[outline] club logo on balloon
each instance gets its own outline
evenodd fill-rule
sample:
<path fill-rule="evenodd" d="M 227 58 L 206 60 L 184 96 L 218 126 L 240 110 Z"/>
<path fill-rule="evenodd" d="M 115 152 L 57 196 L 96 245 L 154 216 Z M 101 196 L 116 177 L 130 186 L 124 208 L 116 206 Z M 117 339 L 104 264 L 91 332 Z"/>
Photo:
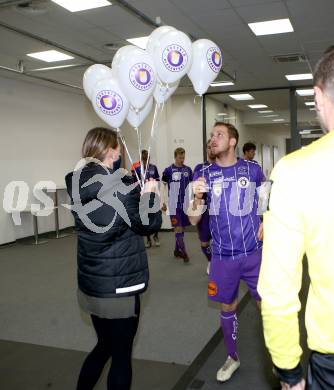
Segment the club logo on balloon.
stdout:
<path fill-rule="evenodd" d="M 103 90 L 97 94 L 96 99 L 97 106 L 104 114 L 109 115 L 111 116 L 116 115 L 122 110 L 123 105 L 123 101 L 120 95 L 119 95 L 113 91 L 109 90 Z"/>
<path fill-rule="evenodd" d="M 133 86 L 139 90 L 143 91 L 147 91 L 148 90 L 152 87 L 154 80 L 154 74 L 153 70 L 148 64 L 142 63 L 138 63 L 133 66 L 130 70 L 129 75 L 130 80 Z"/>
<path fill-rule="evenodd" d="M 163 54 L 163 62 L 165 66 L 169 71 L 176 72 L 182 71 L 186 66 L 188 62 L 188 56 L 186 51 L 179 45 L 169 45 L 164 49 Z"/>
<path fill-rule="evenodd" d="M 207 60 L 210 67 L 215 73 L 218 73 L 220 70 L 222 63 L 222 58 L 220 50 L 216 47 L 211 47 L 207 52 Z"/>

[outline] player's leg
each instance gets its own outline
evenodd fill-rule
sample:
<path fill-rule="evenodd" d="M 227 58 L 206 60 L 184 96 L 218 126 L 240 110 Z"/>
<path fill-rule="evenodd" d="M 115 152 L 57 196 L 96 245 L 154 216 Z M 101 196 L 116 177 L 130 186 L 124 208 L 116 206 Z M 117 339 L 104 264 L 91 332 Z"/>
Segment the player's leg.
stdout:
<path fill-rule="evenodd" d="M 246 284 L 252 297 L 256 302 L 260 310 L 261 308 L 261 298 L 257 290 L 259 276 L 261 264 L 262 254 L 262 250 L 259 250 L 245 257 L 241 261 L 242 266 L 241 269 L 241 278 Z"/>
<path fill-rule="evenodd" d="M 200 223 L 197 225 L 199 238 L 201 243 L 201 250 L 204 255 L 207 259 L 208 262 L 207 267 L 207 274 L 209 274 L 211 257 L 211 234 L 209 224 L 209 215 L 206 211 L 202 216 Z"/>
<path fill-rule="evenodd" d="M 158 234 L 158 232 L 156 232 L 155 234 L 154 232 L 153 238 L 154 244 L 156 247 L 160 247 L 160 242 Z"/>
<path fill-rule="evenodd" d="M 151 248 L 152 244 L 151 238 L 150 235 L 147 235 L 146 239 L 147 238 L 146 244 L 145 242 L 145 247 L 147 248 Z"/>
<path fill-rule="evenodd" d="M 238 260 L 221 260 L 213 256 L 211 263 L 209 278 L 208 294 L 210 299 L 221 303 L 220 322 L 224 337 L 224 342 L 228 355 L 227 359 L 222 367 L 217 371 L 217 380 L 221 382 L 227 381 L 239 367 L 240 363 L 237 352 L 237 335 L 238 323 L 236 314 L 238 293 L 240 278 L 240 265 Z"/>
<path fill-rule="evenodd" d="M 184 240 L 184 227 L 182 226 L 176 226 L 175 229 L 175 234 L 177 243 L 178 253 L 178 257 L 179 257 L 183 258 L 185 262 L 189 262 L 189 258 L 186 251 Z"/>

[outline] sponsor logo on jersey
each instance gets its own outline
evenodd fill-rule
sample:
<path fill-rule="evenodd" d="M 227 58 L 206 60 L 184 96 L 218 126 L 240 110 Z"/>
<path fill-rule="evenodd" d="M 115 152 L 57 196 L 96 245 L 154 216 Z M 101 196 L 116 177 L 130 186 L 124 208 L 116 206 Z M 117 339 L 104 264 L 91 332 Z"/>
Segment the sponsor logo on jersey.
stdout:
<path fill-rule="evenodd" d="M 182 173 L 177 171 L 175 172 L 173 172 L 172 175 L 172 180 L 175 181 L 180 181 L 181 179 Z"/>
<path fill-rule="evenodd" d="M 211 297 L 213 297 L 217 295 L 218 291 L 218 287 L 216 283 L 212 281 L 211 280 L 208 284 L 208 295 Z"/>
<path fill-rule="evenodd" d="M 217 196 L 217 197 L 221 195 L 222 191 L 222 185 L 223 185 L 221 181 L 216 181 L 213 183 L 212 190 L 215 196 Z"/>

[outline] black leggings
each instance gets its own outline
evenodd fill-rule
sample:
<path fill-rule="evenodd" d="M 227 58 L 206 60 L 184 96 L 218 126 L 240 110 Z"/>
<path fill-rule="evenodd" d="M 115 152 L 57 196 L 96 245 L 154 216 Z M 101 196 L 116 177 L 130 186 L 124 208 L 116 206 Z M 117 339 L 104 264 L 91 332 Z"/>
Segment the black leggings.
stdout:
<path fill-rule="evenodd" d="M 139 317 L 139 312 L 137 317 L 133 317 L 122 319 L 104 319 L 93 315 L 91 316 L 98 340 L 97 344 L 87 357 L 83 365 L 78 379 L 77 390 L 92 390 L 97 382 L 107 361 L 112 357 L 112 363 L 108 375 L 107 390 L 129 390 L 131 386 L 132 376 L 132 367 L 131 360 L 133 341 L 138 327 Z"/>

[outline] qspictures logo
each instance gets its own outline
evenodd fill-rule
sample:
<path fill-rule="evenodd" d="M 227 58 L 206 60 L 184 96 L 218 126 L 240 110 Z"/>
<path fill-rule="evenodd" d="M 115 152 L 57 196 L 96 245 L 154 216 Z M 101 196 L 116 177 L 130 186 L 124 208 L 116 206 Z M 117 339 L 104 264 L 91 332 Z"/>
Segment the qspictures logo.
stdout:
<path fill-rule="evenodd" d="M 123 101 L 120 95 L 115 92 L 111 90 L 102 90 L 97 94 L 96 99 L 96 103 L 99 108 L 104 114 L 109 115 L 111 116 L 116 115 L 122 110 L 123 105 Z"/>
<path fill-rule="evenodd" d="M 166 68 L 172 72 L 179 72 L 183 70 L 186 66 L 188 62 L 188 57 L 187 53 L 183 47 L 179 45 L 175 44 L 173 44 L 166 47 L 163 52 L 162 59 L 163 57 L 163 62 Z"/>

